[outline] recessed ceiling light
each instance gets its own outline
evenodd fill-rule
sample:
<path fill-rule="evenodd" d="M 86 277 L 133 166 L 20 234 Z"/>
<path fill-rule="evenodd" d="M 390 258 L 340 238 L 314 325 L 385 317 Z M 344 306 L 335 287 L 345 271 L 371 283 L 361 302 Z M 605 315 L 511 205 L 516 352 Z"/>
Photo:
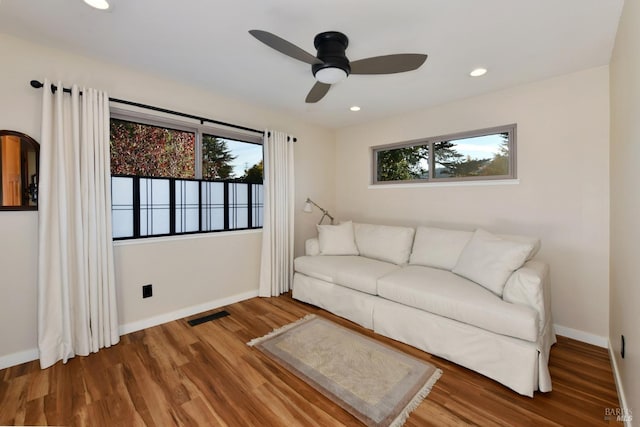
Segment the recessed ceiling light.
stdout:
<path fill-rule="evenodd" d="M 90 6 L 100 10 L 105 10 L 109 8 L 109 3 L 105 0 L 84 0 L 84 2 Z"/>
<path fill-rule="evenodd" d="M 487 69 L 483 68 L 476 68 L 469 73 L 469 75 L 473 77 L 477 77 L 482 76 L 487 73 Z"/>
<path fill-rule="evenodd" d="M 358 106 L 353 105 L 355 106 L 350 107 L 350 111 L 359 111 L 362 109 Z"/>

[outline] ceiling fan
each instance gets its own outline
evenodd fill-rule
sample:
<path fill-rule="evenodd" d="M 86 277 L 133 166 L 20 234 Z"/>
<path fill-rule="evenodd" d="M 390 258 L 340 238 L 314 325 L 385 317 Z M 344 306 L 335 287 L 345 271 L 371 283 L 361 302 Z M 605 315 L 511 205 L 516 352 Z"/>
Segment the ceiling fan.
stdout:
<path fill-rule="evenodd" d="M 313 75 L 317 81 L 308 94 L 305 100 L 308 103 L 316 103 L 326 95 L 332 85 L 347 78 L 351 74 L 390 74 L 416 70 L 427 60 L 427 54 L 396 54 L 372 57 L 354 61 L 350 61 L 346 56 L 345 51 L 348 45 L 348 37 L 342 33 L 335 31 L 322 32 L 314 37 L 314 45 L 317 50 L 316 57 L 291 43 L 269 32 L 260 30 L 250 30 L 249 33 L 264 44 L 288 56 L 311 65 Z"/>

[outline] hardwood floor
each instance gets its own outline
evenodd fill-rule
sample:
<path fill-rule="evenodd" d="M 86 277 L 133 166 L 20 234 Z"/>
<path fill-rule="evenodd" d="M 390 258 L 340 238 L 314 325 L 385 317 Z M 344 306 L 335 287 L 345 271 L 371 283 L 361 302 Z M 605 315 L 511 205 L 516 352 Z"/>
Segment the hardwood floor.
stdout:
<path fill-rule="evenodd" d="M 561 337 L 552 350 L 550 364 L 553 386 L 552 393 L 537 393 L 533 399 L 519 395 L 493 381 L 466 369 L 408 346 L 380 336 L 319 309 L 283 296 L 278 298 L 262 299 L 255 298 L 225 307 L 230 316 L 192 327 L 183 319 L 123 336 L 119 344 L 87 357 L 79 357 L 40 371 L 37 360 L 0 371 L 0 425 L 173 426 L 358 426 L 359 421 L 256 350 L 246 346 L 246 342 L 310 313 L 316 313 L 438 366 L 444 373 L 427 398 L 409 417 L 406 426 L 500 425 L 505 426 L 582 426 L 616 424 L 605 420 L 606 408 L 619 408 L 607 350 Z"/>

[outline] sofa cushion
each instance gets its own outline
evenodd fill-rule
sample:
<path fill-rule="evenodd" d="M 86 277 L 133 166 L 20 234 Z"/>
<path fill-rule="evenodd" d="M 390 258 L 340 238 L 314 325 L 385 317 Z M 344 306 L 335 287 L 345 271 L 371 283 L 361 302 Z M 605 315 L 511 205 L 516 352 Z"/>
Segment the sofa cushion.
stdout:
<path fill-rule="evenodd" d="M 464 249 L 452 271 L 457 274 L 477 283 L 493 292 L 501 297 L 506 282 L 512 272 L 521 267 L 533 249 L 533 243 L 522 243 L 503 239 L 479 228 Z"/>
<path fill-rule="evenodd" d="M 320 255 L 358 255 L 359 253 L 355 241 L 353 223 L 350 221 L 335 225 L 317 225 L 319 246 Z"/>
<path fill-rule="evenodd" d="M 377 295 L 377 279 L 387 274 L 400 269 L 397 265 L 359 256 L 303 256 L 295 259 L 294 264 L 295 271 L 306 275 L 312 277 L 373 295 Z"/>
<path fill-rule="evenodd" d="M 408 262 L 412 247 L 415 229 L 409 227 L 389 226 L 354 223 L 355 236 L 356 244 L 361 255 L 366 257 L 389 262 L 399 265 L 405 264 Z"/>
<path fill-rule="evenodd" d="M 452 230 L 421 226 L 417 228 L 409 263 L 411 264 L 439 268 L 447 270 L 452 270 L 456 264 L 460 255 L 474 234 L 470 231 Z"/>
<path fill-rule="evenodd" d="M 536 311 L 529 307 L 506 302 L 488 290 L 466 279 L 445 270 L 419 266 L 408 266 L 378 279 L 378 294 L 383 298 L 478 327 L 499 334 L 535 342 L 538 337 L 538 317 Z"/>

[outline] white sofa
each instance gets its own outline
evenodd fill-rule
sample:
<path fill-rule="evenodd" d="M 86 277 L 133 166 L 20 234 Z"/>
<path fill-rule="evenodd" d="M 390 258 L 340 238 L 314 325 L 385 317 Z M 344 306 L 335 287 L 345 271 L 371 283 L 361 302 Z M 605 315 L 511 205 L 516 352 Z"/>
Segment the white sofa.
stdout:
<path fill-rule="evenodd" d="M 480 229 L 474 232 L 426 227 L 411 228 L 346 222 L 336 226 L 318 226 L 319 236 L 306 242 L 306 255 L 296 258 L 292 294 L 295 299 L 312 304 L 355 322 L 378 333 L 413 346 L 478 372 L 503 384 L 521 394 L 532 397 L 535 390 L 546 392 L 551 390 L 548 360 L 551 345 L 556 341 L 551 319 L 548 265 L 533 259 L 540 246 L 539 239 L 509 235 L 496 236 Z"/>

